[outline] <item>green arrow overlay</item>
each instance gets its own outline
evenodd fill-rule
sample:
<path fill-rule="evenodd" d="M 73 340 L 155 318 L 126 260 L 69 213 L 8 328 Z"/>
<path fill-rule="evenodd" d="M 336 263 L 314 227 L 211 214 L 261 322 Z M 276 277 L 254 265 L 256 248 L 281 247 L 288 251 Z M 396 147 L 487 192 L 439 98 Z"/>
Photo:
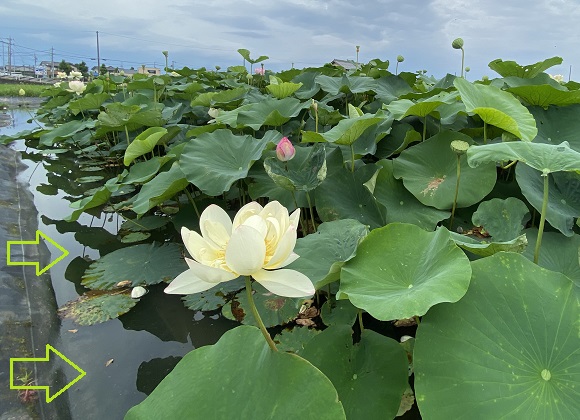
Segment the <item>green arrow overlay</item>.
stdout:
<path fill-rule="evenodd" d="M 53 240 L 37 229 L 36 234 L 36 239 L 33 241 L 7 241 L 7 265 L 31 265 L 36 267 L 36 275 L 38 276 L 48 270 L 57 263 L 66 257 L 69 253 L 68 251 L 58 244 Z M 40 269 L 40 263 L 38 262 L 15 261 L 11 261 L 11 252 L 10 247 L 13 245 L 39 245 L 41 237 L 53 245 L 61 251 L 63 255 L 61 255 L 45 267 L 42 269 Z"/>
<path fill-rule="evenodd" d="M 46 393 L 46 402 L 49 403 L 60 395 L 85 376 L 86 372 L 75 364 L 49 344 L 46 344 L 46 356 L 43 358 L 10 358 L 10 389 L 27 390 L 25 389 L 36 390 L 45 389 Z M 50 353 L 52 352 L 62 359 L 77 371 L 79 374 L 75 379 L 70 382 L 63 388 L 53 395 L 50 394 L 50 386 L 34 385 L 14 385 L 14 362 L 48 362 L 50 359 Z"/>

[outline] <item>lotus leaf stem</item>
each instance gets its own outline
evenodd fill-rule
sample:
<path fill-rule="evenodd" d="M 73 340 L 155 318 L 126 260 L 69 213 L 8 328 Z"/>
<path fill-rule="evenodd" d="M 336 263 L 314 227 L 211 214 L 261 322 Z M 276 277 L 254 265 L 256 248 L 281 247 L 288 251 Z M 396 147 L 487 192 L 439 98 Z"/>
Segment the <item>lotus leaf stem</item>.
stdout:
<path fill-rule="evenodd" d="M 534 254 L 534 263 L 538 264 L 539 259 L 539 255 L 543 233 L 548 203 L 549 184 L 549 180 L 548 178 L 549 174 L 543 174 L 544 178 L 543 200 L 542 204 L 542 208 L 540 218 L 539 227 Z"/>
<path fill-rule="evenodd" d="M 487 124 L 484 120 L 483 132 L 484 136 L 484 144 L 487 144 Z"/>
<path fill-rule="evenodd" d="M 460 155 L 457 155 L 457 177 L 456 186 L 453 204 L 450 221 L 449 228 L 449 230 L 452 230 L 453 223 L 454 219 L 454 215 L 456 208 L 458 195 L 460 179 L 460 173 L 461 175 L 460 168 Z"/>
<path fill-rule="evenodd" d="M 265 326 L 263 322 L 255 305 L 252 294 L 251 277 L 247 275 L 245 278 L 247 297 L 254 316 L 262 333 L 264 336 L 269 346 L 272 350 L 277 352 L 278 350 L 275 344 Z"/>
<path fill-rule="evenodd" d="M 422 141 L 425 141 L 426 135 L 426 128 L 427 128 L 426 124 L 427 116 L 425 116 L 424 119 L 422 138 Z"/>
<path fill-rule="evenodd" d="M 199 220 L 200 218 L 200 214 L 196 204 L 193 198 L 187 188 L 186 187 L 185 192 L 189 200 L 193 207 L 198 218 Z"/>
<path fill-rule="evenodd" d="M 307 231 L 305 228 L 305 221 L 304 223 L 302 212 L 300 212 L 299 219 L 300 224 L 303 234 L 303 236 L 306 236 L 308 232 Z M 296 198 L 295 193 L 292 189 L 291 192 L 295 206 L 297 209 L 300 208 L 298 205 Z"/>
<path fill-rule="evenodd" d="M 350 145 L 351 155 L 351 172 L 354 173 L 355 169 L 355 157 L 354 148 L 353 144 Z"/>
<path fill-rule="evenodd" d="M 306 197 L 308 202 L 311 220 L 313 226 L 314 232 L 317 232 L 317 229 L 316 224 L 314 218 L 313 208 L 311 202 L 310 196 L 308 191 L 306 191 Z"/>
<path fill-rule="evenodd" d="M 361 333 L 364 331 L 364 327 L 362 319 L 362 310 L 360 309 L 358 309 L 358 321 Z"/>
<path fill-rule="evenodd" d="M 130 145 L 130 141 L 127 125 L 124 126 L 126 136 L 127 144 Z"/>

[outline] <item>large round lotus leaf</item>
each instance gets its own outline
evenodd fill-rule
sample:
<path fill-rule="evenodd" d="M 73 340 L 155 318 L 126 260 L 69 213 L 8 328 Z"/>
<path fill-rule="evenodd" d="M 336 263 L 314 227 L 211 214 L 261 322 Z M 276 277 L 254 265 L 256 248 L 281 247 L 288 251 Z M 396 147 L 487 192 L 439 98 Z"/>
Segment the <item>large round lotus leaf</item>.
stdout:
<path fill-rule="evenodd" d="M 360 167 L 353 173 L 343 165 L 342 154 L 338 148 L 327 157 L 327 177 L 315 190 L 316 211 L 321 219 L 325 222 L 341 219 L 354 219 L 373 228 L 385 225 L 384 207 L 378 202 L 363 184 L 371 178 L 378 168 L 371 164 Z"/>
<path fill-rule="evenodd" d="M 82 277 L 82 284 L 89 288 L 99 290 L 113 290 L 118 283 L 127 280 L 131 281 L 130 287 L 150 285 L 173 279 L 188 268 L 181 255 L 181 248 L 176 243 L 168 243 L 160 246 L 153 243 L 132 246 L 114 251 L 93 262 Z"/>
<path fill-rule="evenodd" d="M 548 204 L 545 216 L 550 225 L 557 229 L 565 235 L 569 236 L 573 235 L 573 231 L 574 219 L 580 217 L 580 174 L 573 172 L 555 172 L 557 173 L 546 174 L 549 178 L 548 197 Z M 522 163 L 518 163 L 516 169 L 516 180 L 521 189 L 522 193 L 531 205 L 539 212 L 541 212 L 543 202 L 544 190 L 544 179 L 540 171 L 538 171 Z"/>
<path fill-rule="evenodd" d="M 253 291 L 253 299 L 264 324 L 267 328 L 286 324 L 297 318 L 301 307 L 306 299 L 300 298 L 291 298 L 279 296 L 270 292 L 258 283 L 254 282 L 252 287 Z M 258 326 L 247 298 L 247 293 L 245 289 L 238 293 L 232 302 L 222 308 L 222 313 L 226 318 L 240 322 L 247 325 Z"/>
<path fill-rule="evenodd" d="M 564 107 L 549 107 L 547 110 L 540 107 L 530 107 L 530 111 L 536 120 L 538 125 L 538 134 L 534 141 L 536 143 L 558 144 L 563 141 L 569 142 L 571 148 L 580 153 L 580 136 L 577 135 L 580 130 L 580 118 L 578 118 L 580 110 L 580 105 L 573 105 Z"/>
<path fill-rule="evenodd" d="M 525 141 L 529 142 L 533 140 L 537 134 L 537 130 L 535 120 L 528 110 L 511 94 L 491 85 L 473 84 L 462 78 L 456 78 L 453 83 L 459 92 L 468 113 L 472 114 L 476 114 L 486 123 L 502 129 L 512 134 Z"/>
<path fill-rule="evenodd" d="M 446 210 L 452 208 L 455 195 L 457 176 L 457 156 L 450 148 L 451 141 L 462 140 L 472 144 L 472 139 L 468 136 L 458 132 L 444 131 L 413 147 L 404 150 L 399 157 L 394 160 L 393 168 L 394 176 L 402 179 L 405 186 L 421 203 L 442 210 Z M 494 187 L 496 180 L 496 171 L 495 164 L 491 163 L 479 167 L 475 169 L 468 166 L 465 155 L 460 158 L 461 170 L 457 204 L 458 208 L 470 206 L 482 200 Z"/>
<path fill-rule="evenodd" d="M 328 328 L 307 343 L 301 355 L 315 365 L 330 379 L 337 390 L 348 419 L 394 418 L 399 408 L 402 396 L 408 384 L 408 365 L 406 353 L 398 342 L 367 329 L 362 332 L 360 342 L 353 344 L 352 330 L 349 325 L 336 325 Z"/>
<path fill-rule="evenodd" d="M 295 326 L 292 330 L 283 330 L 280 334 L 276 335 L 273 339 L 277 347 L 281 351 L 292 352 L 292 353 L 301 355 L 306 345 L 314 336 L 318 335 L 322 331 L 312 328 Z"/>
<path fill-rule="evenodd" d="M 335 420 L 346 418 L 336 390 L 328 378 L 310 363 L 298 356 L 288 353 L 271 351 L 259 329 L 248 326 L 241 326 L 225 333 L 215 345 L 202 347 L 187 354 L 144 401 L 130 410 L 124 419 L 226 419 L 232 416 L 243 419 L 291 419 L 302 420 L 310 418 Z"/>
<path fill-rule="evenodd" d="M 580 285 L 580 235 L 576 234 L 570 237 L 564 237 L 560 234 L 556 232 L 544 232 L 542 238 L 542 246 L 538 261 L 538 265 L 549 270 L 559 272 L 565 275 Z M 529 245 L 523 255 L 532 261 L 538 232 L 537 228 L 531 228 L 524 231 L 529 241 Z"/>
<path fill-rule="evenodd" d="M 271 156 L 264 160 L 264 168 L 269 177 L 280 187 L 290 191 L 310 191 L 316 188 L 325 178 L 327 173 L 325 148 L 323 144 L 318 143 L 311 147 L 296 147 L 294 158 L 288 162 L 282 162 L 276 157 Z"/>
<path fill-rule="evenodd" d="M 188 181 L 195 185 L 208 195 L 215 196 L 229 190 L 234 182 L 247 176 L 248 171 L 254 162 L 260 158 L 263 150 L 270 141 L 274 141 L 274 137 L 269 135 L 260 140 L 248 135 L 242 136 L 236 136 L 229 130 L 222 129 L 211 133 L 205 133 L 194 139 L 189 140 L 182 153 L 180 159 L 182 169 Z"/>
<path fill-rule="evenodd" d="M 191 310 L 212 311 L 220 308 L 225 305 L 227 301 L 231 300 L 233 293 L 245 288 L 245 281 L 243 277 L 239 277 L 238 279 L 220 283 L 213 287 L 203 292 L 186 295 L 182 297 L 185 306 Z"/>
<path fill-rule="evenodd" d="M 286 267 L 300 272 L 309 277 L 317 290 L 329 283 L 339 279 L 339 273 L 343 264 L 355 255 L 358 244 L 368 233 L 368 227 L 355 220 L 349 219 L 343 219 L 319 224 L 317 232 L 298 239 L 294 251 L 294 252 L 301 257 Z"/>
<path fill-rule="evenodd" d="M 580 103 L 580 91 L 577 90 L 573 91 L 562 90 L 550 85 L 544 84 L 542 85 L 534 85 L 511 87 L 506 91 L 513 93 L 523 99 L 527 104 L 539 106 L 547 108 L 549 105 L 563 106 Z"/>
<path fill-rule="evenodd" d="M 525 234 L 520 235 L 510 241 L 500 242 L 493 241 L 493 238 L 486 237 L 482 238 L 475 235 L 460 234 L 452 231 L 450 231 L 451 239 L 460 247 L 476 255 L 483 257 L 489 256 L 501 252 L 513 252 L 522 253 L 528 246 L 528 241 Z M 445 229 L 443 226 L 438 229 Z"/>
<path fill-rule="evenodd" d="M 392 320 L 424 315 L 433 305 L 442 302 L 457 302 L 465 293 L 469 285 L 471 270 L 469 260 L 450 238 L 448 231 L 441 229 L 434 232 L 427 232 L 415 225 L 398 223 L 393 223 L 385 227 L 373 230 L 361 243 L 357 250 L 357 255 L 343 266 L 341 274 L 340 291 L 346 293 L 351 302 L 357 307 L 365 310 L 378 320 Z"/>
<path fill-rule="evenodd" d="M 578 288 L 563 274 L 545 270 L 518 254 L 501 253 L 473 262 L 473 278 L 468 292 L 458 303 L 441 305 L 434 308 L 423 318 L 417 332 L 414 351 L 415 383 L 416 398 L 423 418 L 434 419 L 456 419 L 460 418 L 487 419 L 577 419 L 580 408 L 577 388 L 580 381 L 580 344 L 578 336 L 579 304 Z"/>
<path fill-rule="evenodd" d="M 526 223 L 529 219 L 529 211 L 525 203 L 515 197 L 510 197 L 504 200 L 497 198 L 480 203 L 477 210 L 472 217 L 472 221 L 475 226 L 482 226 L 493 239 L 496 242 L 500 242 L 509 241 L 519 236 Z"/>
<path fill-rule="evenodd" d="M 116 318 L 121 315 L 126 313 L 137 304 L 140 300 L 131 298 L 129 290 L 125 289 L 121 291 L 105 292 L 90 291 L 73 301 L 68 302 L 57 310 L 60 317 L 71 319 L 80 325 L 92 325 Z"/>
<path fill-rule="evenodd" d="M 383 205 L 387 210 L 386 218 L 388 223 L 396 222 L 411 223 L 428 230 L 434 230 L 439 221 L 446 219 L 450 216 L 450 212 L 440 210 L 426 206 L 419 201 L 406 189 L 401 181 L 396 179 L 393 175 L 393 160 L 382 160 L 376 163 L 382 167 L 375 179 L 373 194 L 379 203 Z M 367 187 L 371 187 L 369 183 L 366 183 Z"/>
<path fill-rule="evenodd" d="M 470 166 L 475 167 L 479 165 L 512 160 L 516 160 L 525 163 L 531 167 L 540 171 L 544 174 L 561 171 L 580 171 L 580 153 L 571 148 L 567 141 L 559 144 L 549 144 L 529 142 L 514 141 L 512 142 L 507 142 L 473 146 L 468 149 L 467 154 L 468 162 Z"/>
<path fill-rule="evenodd" d="M 489 67 L 504 77 L 515 76 L 522 78 L 533 78 L 549 68 L 562 63 L 562 58 L 556 56 L 539 62 L 523 66 L 514 61 L 504 61 L 501 59 L 495 59 L 489 63 Z"/>

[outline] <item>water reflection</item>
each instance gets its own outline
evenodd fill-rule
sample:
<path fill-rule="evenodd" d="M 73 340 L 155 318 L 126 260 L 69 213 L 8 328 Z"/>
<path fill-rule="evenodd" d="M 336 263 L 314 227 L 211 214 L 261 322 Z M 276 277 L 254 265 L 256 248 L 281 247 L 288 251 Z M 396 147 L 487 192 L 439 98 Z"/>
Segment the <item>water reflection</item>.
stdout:
<path fill-rule="evenodd" d="M 215 343 L 224 332 L 239 324 L 221 317 L 197 314 L 185 308 L 179 296 L 163 294 L 164 285 L 150 287 L 150 292 L 127 314 L 105 323 L 92 326 L 80 326 L 67 319 L 61 321 L 58 335 L 51 344 L 86 371 L 87 375 L 64 394 L 62 401 L 68 400 L 71 419 L 121 419 L 128 409 L 142 401 L 182 357 L 194 348 Z M 44 156 L 20 140 L 11 146 L 23 153 L 23 160 L 28 166 L 18 178 L 29 184 L 39 215 L 39 228 L 71 253 L 65 259 L 50 270 L 50 277 L 58 307 L 87 291 L 81 284 L 82 275 L 91 261 L 122 247 L 132 245 L 120 243 L 117 232 L 124 219 L 116 214 L 104 214 L 94 208 L 90 214 L 82 214 L 77 222 L 64 222 L 64 218 L 73 212 L 68 205 L 96 185 L 75 181 L 83 176 L 102 175 L 107 179 L 113 176 L 117 168 L 104 171 L 83 171 L 78 157 L 70 153 Z M 33 127 L 25 122 L 29 117 L 25 111 L 14 110 L 14 127 L 1 128 L 0 134 L 14 133 Z M 176 234 L 170 223 L 163 231 L 155 233 L 150 239 L 159 241 Z"/>

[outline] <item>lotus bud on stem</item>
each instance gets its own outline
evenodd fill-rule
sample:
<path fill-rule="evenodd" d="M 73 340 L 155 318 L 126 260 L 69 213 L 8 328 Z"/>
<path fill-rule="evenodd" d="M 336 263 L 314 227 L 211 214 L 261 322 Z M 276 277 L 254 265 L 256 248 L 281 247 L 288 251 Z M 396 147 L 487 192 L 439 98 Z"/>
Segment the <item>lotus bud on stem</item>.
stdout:
<path fill-rule="evenodd" d="M 463 49 L 464 42 L 462 38 L 456 38 L 452 43 L 452 47 L 455 49 L 460 49 L 462 52 L 462 56 L 461 73 L 461 77 L 464 77 L 464 47 Z"/>
<path fill-rule="evenodd" d="M 398 64 L 403 62 L 404 61 L 404 57 L 402 55 L 398 55 L 397 57 L 396 72 L 395 74 L 397 75 L 398 73 Z"/>

